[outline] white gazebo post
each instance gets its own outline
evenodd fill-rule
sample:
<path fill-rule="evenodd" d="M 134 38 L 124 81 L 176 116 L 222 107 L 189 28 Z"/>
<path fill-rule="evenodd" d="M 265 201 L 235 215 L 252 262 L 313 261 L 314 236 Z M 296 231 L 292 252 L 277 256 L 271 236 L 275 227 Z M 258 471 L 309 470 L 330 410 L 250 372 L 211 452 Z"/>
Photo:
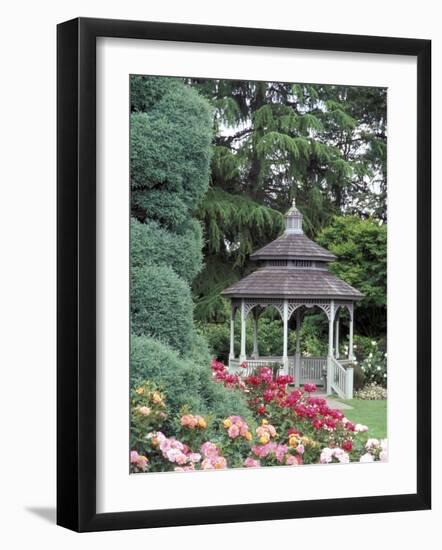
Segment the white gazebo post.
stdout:
<path fill-rule="evenodd" d="M 257 309 L 257 307 L 256 306 L 253 310 L 253 347 L 252 358 L 256 359 L 259 357 L 258 340 L 258 321 L 259 313 Z"/>
<path fill-rule="evenodd" d="M 288 372 L 288 301 L 286 298 L 283 303 L 283 355 L 282 360 L 284 373 L 287 374 Z"/>
<path fill-rule="evenodd" d="M 335 327 L 335 355 L 336 359 L 339 359 L 339 313 L 340 311 L 339 308 L 336 314 Z"/>
<path fill-rule="evenodd" d="M 349 331 L 349 338 L 348 359 L 352 361 L 353 361 L 354 357 L 353 352 L 353 324 L 354 312 L 354 308 L 353 303 L 349 309 L 350 316 Z"/>
<path fill-rule="evenodd" d="M 333 338 L 334 316 L 334 300 L 331 300 L 330 304 L 329 329 L 328 355 L 327 360 L 327 392 L 326 390 L 327 395 L 331 394 L 332 370 L 333 346 Z"/>
<path fill-rule="evenodd" d="M 296 310 L 296 340 L 295 363 L 295 369 L 294 374 L 295 382 L 295 386 L 298 387 L 300 386 L 301 376 L 301 367 L 300 344 L 300 340 L 301 318 L 301 309 L 299 306 Z"/>
<path fill-rule="evenodd" d="M 243 298 L 241 301 L 241 341 L 240 358 L 240 363 L 246 361 L 246 317 L 245 302 Z"/>
<path fill-rule="evenodd" d="M 236 307 L 232 301 L 231 309 L 230 330 L 230 348 L 229 359 L 231 360 L 235 359 L 234 344 L 234 323 L 235 319 Z"/>

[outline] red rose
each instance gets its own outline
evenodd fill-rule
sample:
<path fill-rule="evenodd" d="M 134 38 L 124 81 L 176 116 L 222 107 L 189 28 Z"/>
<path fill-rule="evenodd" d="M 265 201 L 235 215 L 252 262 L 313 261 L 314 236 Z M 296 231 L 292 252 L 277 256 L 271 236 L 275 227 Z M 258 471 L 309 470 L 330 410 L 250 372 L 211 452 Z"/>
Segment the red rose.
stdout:
<path fill-rule="evenodd" d="M 352 449 L 353 448 L 352 441 L 349 440 L 345 440 L 342 444 L 342 449 L 344 449 L 346 451 L 350 452 Z"/>

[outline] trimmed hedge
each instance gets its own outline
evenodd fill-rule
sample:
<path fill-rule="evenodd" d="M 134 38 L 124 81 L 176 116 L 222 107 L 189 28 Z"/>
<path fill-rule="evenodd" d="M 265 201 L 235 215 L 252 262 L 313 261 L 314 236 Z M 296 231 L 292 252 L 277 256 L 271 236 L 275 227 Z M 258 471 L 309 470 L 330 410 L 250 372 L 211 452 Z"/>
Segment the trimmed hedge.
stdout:
<path fill-rule="evenodd" d="M 183 405 L 188 405 L 189 409 L 193 414 L 212 415 L 217 418 L 221 418 L 236 414 L 246 418 L 250 417 L 250 412 L 241 393 L 237 390 L 229 389 L 213 381 L 210 364 L 202 365 L 196 363 L 189 359 L 181 358 L 169 348 L 156 340 L 145 336 L 132 336 L 131 345 L 131 382 L 132 386 L 143 379 L 153 381 L 162 387 L 166 395 L 167 404 L 172 415 L 178 415 Z"/>
<path fill-rule="evenodd" d="M 174 217 L 181 222 L 183 218 L 189 217 L 207 190 L 209 178 L 212 132 L 211 108 L 206 100 L 199 96 L 196 91 L 174 80 L 161 84 L 163 95 L 145 112 L 132 112 L 131 117 L 131 161 L 130 165 L 132 189 L 140 192 L 132 194 L 132 211 L 146 210 L 149 219 L 164 221 L 165 206 L 172 207 L 177 211 L 166 221 L 169 227 L 174 228 Z M 145 98 L 142 102 L 147 105 Z"/>
<path fill-rule="evenodd" d="M 174 87 L 177 88 L 183 85 L 180 80 L 167 77 L 149 77 L 138 75 L 132 75 L 130 82 L 131 104 L 131 111 L 143 111 L 147 112 L 167 93 Z"/>
<path fill-rule="evenodd" d="M 132 267 L 141 267 L 148 264 L 159 265 L 169 265 L 182 278 L 190 284 L 202 268 L 202 234 L 201 227 L 198 221 L 194 219 L 188 220 L 180 234 L 172 233 L 162 228 L 155 222 L 140 223 L 132 217 L 131 222 L 131 261 Z"/>
<path fill-rule="evenodd" d="M 169 267 L 164 265 L 160 266 L 147 265 L 142 267 L 131 269 L 131 328 L 133 333 L 137 335 L 148 335 L 156 338 L 169 345 L 182 354 L 188 354 L 191 345 L 194 331 L 193 322 L 193 306 L 190 289 L 187 283 L 183 280 Z"/>

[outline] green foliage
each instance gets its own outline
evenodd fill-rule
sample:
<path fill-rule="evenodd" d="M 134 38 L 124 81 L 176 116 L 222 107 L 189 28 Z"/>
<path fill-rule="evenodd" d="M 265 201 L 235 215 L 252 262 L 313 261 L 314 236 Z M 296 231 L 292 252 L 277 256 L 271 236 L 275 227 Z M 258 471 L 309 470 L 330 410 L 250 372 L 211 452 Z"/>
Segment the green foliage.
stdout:
<path fill-rule="evenodd" d="M 253 251 L 253 244 L 260 241 L 264 243 L 269 238 L 276 237 L 283 228 L 284 224 L 282 215 L 278 212 L 265 207 L 251 200 L 244 196 L 228 194 L 220 189 L 210 189 L 206 196 L 204 201 L 199 210 L 198 214 L 205 224 L 208 241 L 208 253 L 218 253 L 230 247 L 235 246 L 236 264 L 242 265 L 247 256 Z"/>
<path fill-rule="evenodd" d="M 180 80 L 170 78 L 133 76 L 131 80 L 131 155 L 130 169 L 132 193 L 131 198 L 131 297 L 132 331 L 138 335 L 147 335 L 157 338 L 183 354 L 191 355 L 195 339 L 193 320 L 193 306 L 189 285 L 202 268 L 202 231 L 199 223 L 192 218 L 192 214 L 208 186 L 212 129 L 212 114 L 208 103 L 195 91 Z"/>
<path fill-rule="evenodd" d="M 258 247 L 277 237 L 283 227 L 283 218 L 279 212 L 264 206 L 244 196 L 231 194 L 217 188 L 208 191 L 198 211 L 198 215 L 205 227 L 206 246 L 205 251 L 205 269 L 196 280 L 193 286 L 196 304 L 196 319 L 203 321 L 224 321 L 227 313 L 220 292 L 245 274 L 243 267 L 252 251 Z"/>
<path fill-rule="evenodd" d="M 180 229 L 180 233 L 172 233 L 162 228 L 155 222 L 148 221 L 141 223 L 133 217 L 131 223 L 131 267 L 141 267 L 148 264 L 153 265 L 168 265 L 183 279 L 190 284 L 202 268 L 202 234 L 201 227 L 197 220 L 193 219 L 188 220 Z"/>
<path fill-rule="evenodd" d="M 132 75 L 130 83 L 131 111 L 140 112 L 147 112 L 153 108 L 162 98 L 166 94 L 173 90 L 178 90 L 182 89 L 182 83 L 178 79 L 158 77 L 147 77 L 139 75 Z"/>
<path fill-rule="evenodd" d="M 131 271 L 131 328 L 133 333 L 137 335 L 149 335 L 162 341 L 183 354 L 188 353 L 192 341 L 193 325 L 193 305 L 190 290 L 187 284 L 168 266 L 146 265 L 142 267 L 134 267 Z"/>
<path fill-rule="evenodd" d="M 144 108 L 143 112 L 136 110 L 131 114 L 131 156 L 130 169 L 132 190 L 136 191 L 132 197 L 132 212 L 141 221 L 147 218 L 160 221 L 169 227 L 174 228 L 190 215 L 205 193 L 208 185 L 210 160 L 210 146 L 212 135 L 212 117 L 209 105 L 196 91 L 173 79 L 150 77 L 143 80 L 135 79 L 131 90 L 134 109 Z M 173 206 L 175 210 L 174 215 L 164 218 L 164 210 Z M 136 100 L 141 89 L 144 94 Z"/>
<path fill-rule="evenodd" d="M 132 336 L 131 345 L 131 385 L 135 386 L 139 381 L 148 380 L 163 388 L 166 398 L 167 406 L 171 417 L 179 414 L 182 408 L 186 406 L 192 414 L 211 415 L 221 418 L 234 414 L 247 418 L 250 414 L 243 397 L 238 391 L 226 388 L 222 385 L 213 382 L 210 364 L 203 365 L 194 363 L 193 360 L 180 358 L 174 351 L 161 343 L 151 338 L 143 336 Z"/>
<path fill-rule="evenodd" d="M 366 382 L 366 377 L 364 373 L 364 372 L 359 364 L 353 364 L 353 387 L 355 391 L 359 390 L 363 388 Z"/>
<path fill-rule="evenodd" d="M 371 335 L 378 335 L 386 331 L 387 239 L 387 226 L 376 220 L 370 219 L 362 219 L 350 216 L 334 217 L 332 223 L 318 235 L 317 242 L 337 256 L 337 261 L 330 265 L 331 271 L 364 294 L 364 299 L 357 303 L 355 317 L 358 329 L 362 334 Z"/>

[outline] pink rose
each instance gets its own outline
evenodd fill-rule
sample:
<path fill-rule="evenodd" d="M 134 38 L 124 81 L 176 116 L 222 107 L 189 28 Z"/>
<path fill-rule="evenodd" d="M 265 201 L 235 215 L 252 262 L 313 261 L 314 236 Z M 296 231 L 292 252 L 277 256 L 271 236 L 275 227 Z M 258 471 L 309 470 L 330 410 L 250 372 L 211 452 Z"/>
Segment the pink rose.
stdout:
<path fill-rule="evenodd" d="M 195 463 L 200 461 L 201 459 L 201 455 L 198 453 L 190 453 L 188 456 L 190 462 Z"/>
<path fill-rule="evenodd" d="M 236 424 L 232 424 L 228 430 L 228 433 L 229 437 L 233 439 L 239 436 L 240 432 L 240 431 L 237 425 Z"/>
<path fill-rule="evenodd" d="M 130 456 L 130 462 L 133 464 L 137 463 L 139 455 L 137 451 L 131 451 Z"/>
<path fill-rule="evenodd" d="M 202 454 L 207 458 L 218 456 L 219 452 L 217 446 L 213 443 L 209 441 L 202 444 L 201 449 Z"/>
<path fill-rule="evenodd" d="M 244 462 L 244 466 L 247 467 L 260 467 L 261 465 L 259 460 L 256 460 L 251 457 L 247 457 Z"/>

